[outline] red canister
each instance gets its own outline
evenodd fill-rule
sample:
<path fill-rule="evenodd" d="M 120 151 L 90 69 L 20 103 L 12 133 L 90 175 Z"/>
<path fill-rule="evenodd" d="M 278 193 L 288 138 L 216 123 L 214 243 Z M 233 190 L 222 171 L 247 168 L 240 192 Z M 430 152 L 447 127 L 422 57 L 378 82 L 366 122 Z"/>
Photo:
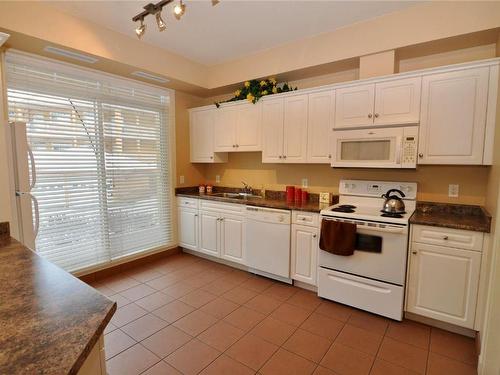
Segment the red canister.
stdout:
<path fill-rule="evenodd" d="M 300 188 L 295 188 L 295 202 L 301 202 L 302 196 L 302 189 Z"/>
<path fill-rule="evenodd" d="M 293 186 L 287 186 L 286 189 L 286 197 L 287 201 L 294 201 L 295 197 L 295 187 Z"/>
<path fill-rule="evenodd" d="M 308 192 L 304 190 L 302 192 L 302 201 L 303 203 L 307 202 L 308 198 Z"/>

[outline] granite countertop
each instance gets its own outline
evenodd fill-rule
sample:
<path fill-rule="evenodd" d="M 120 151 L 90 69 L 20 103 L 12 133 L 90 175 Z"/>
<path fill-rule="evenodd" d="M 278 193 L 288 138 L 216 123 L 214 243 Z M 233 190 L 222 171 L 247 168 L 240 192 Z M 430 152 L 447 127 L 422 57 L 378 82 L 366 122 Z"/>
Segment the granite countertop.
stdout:
<path fill-rule="evenodd" d="M 89 286 L 36 254 L 12 238 L 4 235 L 0 239 L 0 374 L 76 374 L 97 342 L 116 309 L 116 303 L 111 301 Z"/>
<path fill-rule="evenodd" d="M 440 203 L 428 202 L 417 202 L 416 210 L 410 219 L 410 224 L 417 224 L 475 231 L 489 233 L 491 224 L 491 216 L 483 207 L 474 205 L 464 205 Z"/>
<path fill-rule="evenodd" d="M 309 198 L 307 202 L 296 203 L 295 201 L 287 201 L 285 198 L 285 192 L 275 191 L 266 191 L 265 198 L 258 198 L 238 199 L 218 196 L 211 194 L 203 193 L 199 193 L 196 188 L 180 188 L 176 189 L 176 196 L 196 198 L 207 200 L 218 201 L 226 203 L 233 203 L 260 207 L 291 210 L 295 210 L 318 213 L 323 209 L 328 207 L 338 201 L 338 196 L 333 196 L 333 203 L 328 204 L 319 202 L 319 196 L 316 194 L 309 194 Z M 240 191 L 239 189 L 231 188 L 218 187 L 214 194 L 222 192 L 236 192 Z M 254 189 L 254 194 L 260 194 L 260 191 Z"/>

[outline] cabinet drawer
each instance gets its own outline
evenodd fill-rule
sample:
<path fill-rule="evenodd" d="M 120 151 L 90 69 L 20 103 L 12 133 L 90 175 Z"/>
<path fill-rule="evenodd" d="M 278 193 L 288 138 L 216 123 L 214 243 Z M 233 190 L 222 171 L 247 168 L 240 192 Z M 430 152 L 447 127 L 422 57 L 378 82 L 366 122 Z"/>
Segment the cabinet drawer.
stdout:
<path fill-rule="evenodd" d="M 311 226 L 318 227 L 319 223 L 319 214 L 314 213 L 310 212 L 298 211 L 292 211 L 292 223 L 295 224 L 307 225 Z"/>
<path fill-rule="evenodd" d="M 198 209 L 199 205 L 199 200 L 195 198 L 179 197 L 177 199 L 177 204 L 179 208 L 181 207 Z"/>
<path fill-rule="evenodd" d="M 414 242 L 425 243 L 434 245 L 438 245 L 476 251 L 482 251 L 483 236 L 483 232 L 478 232 L 454 229 L 419 225 L 414 225 L 412 238 Z"/>
<path fill-rule="evenodd" d="M 217 201 L 201 200 L 200 203 L 200 209 L 208 211 L 214 211 L 230 213 L 243 213 L 245 209 L 245 205 L 240 204 L 226 203 L 222 203 Z"/>

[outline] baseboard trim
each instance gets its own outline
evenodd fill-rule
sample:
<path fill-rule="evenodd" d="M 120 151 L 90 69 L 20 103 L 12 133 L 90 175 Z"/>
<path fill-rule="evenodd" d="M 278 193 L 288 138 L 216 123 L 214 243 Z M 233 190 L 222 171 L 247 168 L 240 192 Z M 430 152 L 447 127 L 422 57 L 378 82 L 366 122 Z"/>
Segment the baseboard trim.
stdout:
<path fill-rule="evenodd" d="M 467 328 L 458 326 L 445 322 L 440 321 L 430 318 L 422 316 L 409 312 L 404 312 L 404 317 L 407 319 L 422 323 L 451 332 L 455 333 L 472 338 L 476 338 L 477 332 L 474 330 Z"/>
<path fill-rule="evenodd" d="M 181 252 L 182 250 L 179 246 L 171 248 L 158 251 L 158 252 L 146 254 L 143 256 L 128 260 L 118 264 L 111 264 L 100 269 L 81 275 L 76 276 L 81 280 L 87 283 L 96 281 L 139 266 L 155 261 L 168 257 Z"/>

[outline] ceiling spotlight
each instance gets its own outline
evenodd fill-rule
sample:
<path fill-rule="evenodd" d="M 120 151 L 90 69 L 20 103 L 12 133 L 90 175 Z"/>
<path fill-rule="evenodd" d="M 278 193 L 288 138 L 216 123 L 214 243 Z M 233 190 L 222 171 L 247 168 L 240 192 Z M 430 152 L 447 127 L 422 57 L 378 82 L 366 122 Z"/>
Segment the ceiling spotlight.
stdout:
<path fill-rule="evenodd" d="M 135 30 L 136 34 L 139 39 L 143 36 L 146 30 L 146 24 L 145 26 L 144 21 L 142 17 L 140 20 L 140 26 L 138 26 Z"/>
<path fill-rule="evenodd" d="M 164 21 L 161 16 L 161 11 L 158 11 L 155 15 L 157 24 L 159 31 L 163 31 L 166 30 L 167 27 L 165 22 Z"/>
<path fill-rule="evenodd" d="M 221 1 L 219 0 L 212 0 L 212 6 L 218 5 L 217 4 Z"/>
<path fill-rule="evenodd" d="M 173 11 L 174 11 L 174 15 L 178 21 L 182 17 L 185 12 L 186 6 L 183 2 L 184 1 L 180 0 L 180 2 L 174 6 Z"/>

